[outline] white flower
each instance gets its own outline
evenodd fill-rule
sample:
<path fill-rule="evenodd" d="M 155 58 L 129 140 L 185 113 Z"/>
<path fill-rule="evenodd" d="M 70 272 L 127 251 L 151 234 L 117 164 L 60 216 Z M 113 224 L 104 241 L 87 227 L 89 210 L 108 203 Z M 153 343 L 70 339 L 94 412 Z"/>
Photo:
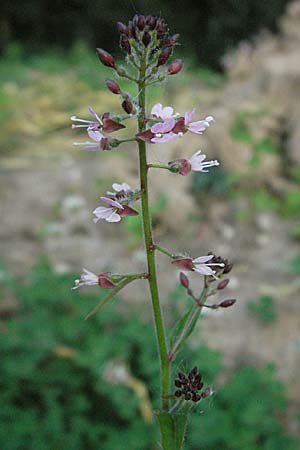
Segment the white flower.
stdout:
<path fill-rule="evenodd" d="M 202 256 L 192 260 L 193 265 L 193 269 L 192 270 L 197 272 L 203 275 L 212 276 L 216 278 L 215 274 L 216 272 L 210 267 L 213 266 L 224 267 L 224 263 L 209 263 L 209 262 L 213 257 L 214 259 L 214 255 L 208 255 L 206 256 Z"/>
<path fill-rule="evenodd" d="M 112 186 L 114 192 L 107 191 L 107 194 L 115 196 L 117 192 L 117 194 L 122 192 L 123 193 L 126 195 L 126 194 L 134 192 L 133 190 L 127 183 L 123 182 L 124 183 L 113 183 Z"/>
<path fill-rule="evenodd" d="M 75 280 L 75 284 L 73 288 L 72 289 L 74 290 L 82 286 L 86 286 L 98 285 L 98 276 L 92 272 L 88 271 L 87 269 L 83 269 L 83 273 L 81 275 L 80 279 Z"/>
<path fill-rule="evenodd" d="M 191 166 L 191 170 L 195 171 L 208 172 L 207 168 L 215 166 L 219 166 L 219 162 L 217 160 L 213 160 L 204 162 L 206 155 L 201 153 L 201 149 L 192 155 L 192 156 L 189 160 L 189 162 Z"/>
<path fill-rule="evenodd" d="M 93 212 L 93 214 L 97 217 L 93 219 L 96 224 L 100 219 L 104 219 L 108 222 L 119 222 L 121 219 L 121 213 L 124 209 L 124 207 L 118 202 L 112 199 L 105 197 L 100 197 L 103 202 L 107 203 L 111 207 L 105 207 L 101 206 L 96 208 Z"/>

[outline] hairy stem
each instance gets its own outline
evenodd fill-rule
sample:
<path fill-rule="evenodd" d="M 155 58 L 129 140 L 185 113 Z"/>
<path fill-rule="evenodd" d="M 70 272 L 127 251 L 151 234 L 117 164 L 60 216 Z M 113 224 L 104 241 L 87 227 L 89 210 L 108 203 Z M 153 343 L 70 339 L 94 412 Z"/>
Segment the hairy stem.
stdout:
<path fill-rule="evenodd" d="M 144 236 L 147 258 L 149 278 L 149 284 L 151 296 L 159 352 L 161 368 L 161 387 L 162 403 L 163 409 L 167 411 L 169 406 L 169 401 L 167 397 L 169 393 L 170 373 L 166 340 L 161 308 L 159 299 L 159 295 L 157 282 L 155 256 L 155 248 L 153 243 L 151 221 L 151 217 L 149 208 L 148 187 L 148 173 L 146 149 L 146 142 L 138 140 L 139 154 L 140 176 L 141 190 L 142 216 Z M 147 57 L 146 48 L 141 58 L 141 67 L 139 75 L 138 90 L 139 113 L 138 120 L 138 132 L 144 131 L 146 108 L 146 94 L 145 77 Z"/>

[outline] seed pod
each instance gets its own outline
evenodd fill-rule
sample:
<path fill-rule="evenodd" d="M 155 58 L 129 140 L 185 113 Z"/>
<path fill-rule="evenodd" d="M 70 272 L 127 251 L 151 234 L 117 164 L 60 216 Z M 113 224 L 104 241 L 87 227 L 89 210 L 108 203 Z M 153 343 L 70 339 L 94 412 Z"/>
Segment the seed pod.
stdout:
<path fill-rule="evenodd" d="M 106 79 L 106 85 L 109 90 L 113 93 L 116 94 L 120 94 L 121 92 L 120 85 L 119 87 L 118 83 L 113 80 L 109 79 Z"/>
<path fill-rule="evenodd" d="M 168 70 L 169 75 L 174 75 L 178 73 L 179 73 L 183 66 L 183 61 L 180 59 L 178 59 L 169 65 Z"/>
<path fill-rule="evenodd" d="M 111 54 L 100 48 L 97 48 L 96 51 L 97 54 L 99 59 L 102 64 L 108 67 L 114 68 L 114 69 L 116 68 L 115 64 L 115 60 L 113 56 Z"/>
<path fill-rule="evenodd" d="M 230 307 L 236 303 L 236 299 L 228 299 L 223 301 L 217 306 L 224 308 Z"/>
<path fill-rule="evenodd" d="M 127 100 L 124 100 L 122 103 L 122 107 L 126 113 L 130 115 L 131 114 L 133 110 L 133 106 L 131 101 Z"/>
<path fill-rule="evenodd" d="M 180 272 L 180 281 L 181 285 L 187 289 L 189 286 L 189 280 L 187 276 L 182 272 Z"/>
<path fill-rule="evenodd" d="M 217 288 L 218 290 L 222 290 L 229 284 L 230 280 L 231 279 L 223 279 L 225 280 L 220 281 L 217 286 Z"/>
<path fill-rule="evenodd" d="M 170 46 L 171 47 L 167 47 L 162 50 L 161 53 L 158 58 L 157 67 L 158 67 L 166 63 L 168 60 L 172 52 L 172 47 Z"/>

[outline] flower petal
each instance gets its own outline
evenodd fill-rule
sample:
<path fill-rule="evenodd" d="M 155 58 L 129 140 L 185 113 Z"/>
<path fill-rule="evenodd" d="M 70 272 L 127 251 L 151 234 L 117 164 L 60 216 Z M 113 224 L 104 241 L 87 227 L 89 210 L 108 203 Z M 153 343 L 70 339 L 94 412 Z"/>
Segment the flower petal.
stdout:
<path fill-rule="evenodd" d="M 195 114 L 196 110 L 194 107 L 193 110 L 189 112 L 186 112 L 185 115 L 185 125 L 186 125 L 191 122 L 191 121 Z"/>
<path fill-rule="evenodd" d="M 119 222 L 121 220 L 121 216 L 115 211 L 113 211 L 110 216 L 105 219 L 108 222 Z"/>
<path fill-rule="evenodd" d="M 211 260 L 214 256 L 215 255 L 205 255 L 207 256 L 202 256 L 197 258 L 193 260 L 193 263 L 197 264 L 198 263 L 205 263 Z"/>
<path fill-rule="evenodd" d="M 118 202 L 110 198 L 102 196 L 103 197 L 100 197 L 101 200 L 106 203 L 110 205 L 111 206 L 115 207 L 119 209 L 124 209 L 122 205 Z"/>
<path fill-rule="evenodd" d="M 165 120 L 166 119 L 172 118 L 173 117 L 174 109 L 172 107 L 168 106 L 167 106 L 163 108 L 161 114 L 161 118 Z"/>
<path fill-rule="evenodd" d="M 154 143 L 163 143 L 168 142 L 175 139 L 179 137 L 179 135 L 171 132 L 172 133 L 167 133 L 163 135 L 160 137 L 155 137 L 151 139 L 151 142 Z"/>
<path fill-rule="evenodd" d="M 103 137 L 104 139 L 104 136 L 100 131 L 92 129 L 93 128 L 89 128 L 88 127 L 87 132 L 90 138 L 97 142 L 100 142 Z"/>
<path fill-rule="evenodd" d="M 203 275 L 211 276 L 215 276 L 215 272 L 209 267 L 203 264 L 201 264 L 199 265 L 194 267 L 194 271 Z"/>
<path fill-rule="evenodd" d="M 161 117 L 162 110 L 163 108 L 161 103 L 158 103 L 154 105 L 151 110 L 151 114 L 159 118 L 160 117 Z"/>

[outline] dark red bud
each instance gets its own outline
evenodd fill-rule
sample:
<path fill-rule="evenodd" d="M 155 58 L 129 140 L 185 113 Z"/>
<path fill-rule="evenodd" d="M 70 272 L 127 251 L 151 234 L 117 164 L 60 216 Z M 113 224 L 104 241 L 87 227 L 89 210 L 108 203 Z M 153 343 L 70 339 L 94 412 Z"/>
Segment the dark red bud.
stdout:
<path fill-rule="evenodd" d="M 157 18 L 154 16 L 150 16 L 149 20 L 147 21 L 150 29 L 153 30 L 156 26 L 157 22 Z"/>
<path fill-rule="evenodd" d="M 180 390 L 176 390 L 178 391 L 175 391 L 174 395 L 177 397 L 181 397 L 182 393 Z"/>
<path fill-rule="evenodd" d="M 211 387 L 209 387 L 205 389 L 200 393 L 202 394 L 200 394 L 202 398 L 205 398 L 211 395 L 212 395 L 212 391 Z"/>
<path fill-rule="evenodd" d="M 230 279 L 225 279 L 221 281 L 220 281 L 217 286 L 217 289 L 220 290 L 224 289 L 229 283 Z"/>
<path fill-rule="evenodd" d="M 228 299 L 223 301 L 217 306 L 224 308 L 230 307 L 236 303 L 236 299 Z"/>
<path fill-rule="evenodd" d="M 121 92 L 120 85 L 119 87 L 118 83 L 113 80 L 109 79 L 106 79 L 106 85 L 109 90 L 113 93 L 116 94 L 120 94 Z"/>
<path fill-rule="evenodd" d="M 181 59 L 177 59 L 179 60 L 176 60 L 172 63 L 169 65 L 168 70 L 169 75 L 174 75 L 178 73 L 182 69 L 183 65 L 183 61 Z"/>
<path fill-rule="evenodd" d="M 115 62 L 114 58 L 111 54 L 100 48 L 97 48 L 96 51 L 97 54 L 99 59 L 102 64 L 108 67 L 115 68 Z"/>
<path fill-rule="evenodd" d="M 223 273 L 225 274 L 230 273 L 233 267 L 233 264 L 226 264 L 224 270 L 223 268 Z"/>
<path fill-rule="evenodd" d="M 164 47 L 167 46 L 173 46 L 178 42 L 180 35 L 178 34 L 174 34 L 174 35 L 170 37 L 170 38 L 165 41 L 164 46 Z"/>
<path fill-rule="evenodd" d="M 161 53 L 158 58 L 157 67 L 158 67 L 166 63 L 170 56 L 172 52 L 172 47 L 171 46 L 164 48 L 161 52 Z"/>
<path fill-rule="evenodd" d="M 137 26 L 140 31 L 143 31 L 145 27 L 145 17 L 143 15 L 139 15 L 137 21 Z"/>
<path fill-rule="evenodd" d="M 126 51 L 126 53 L 131 54 L 131 46 L 129 40 L 129 39 L 126 35 L 122 34 L 120 40 L 120 45 L 122 49 Z"/>
<path fill-rule="evenodd" d="M 117 28 L 120 34 L 124 34 L 127 35 L 129 34 L 129 30 L 127 26 L 121 22 L 117 22 Z"/>
<path fill-rule="evenodd" d="M 180 272 L 180 282 L 183 287 L 188 288 L 189 286 L 189 280 L 187 276 L 182 272 Z"/>
<path fill-rule="evenodd" d="M 149 45 L 151 41 L 151 37 L 149 33 L 146 31 L 145 31 L 142 38 L 142 41 L 145 47 L 149 47 L 147 46 Z"/>
<path fill-rule="evenodd" d="M 122 107 L 127 114 L 131 114 L 133 110 L 133 106 L 131 102 L 132 101 L 126 100 L 125 99 L 122 103 Z"/>

